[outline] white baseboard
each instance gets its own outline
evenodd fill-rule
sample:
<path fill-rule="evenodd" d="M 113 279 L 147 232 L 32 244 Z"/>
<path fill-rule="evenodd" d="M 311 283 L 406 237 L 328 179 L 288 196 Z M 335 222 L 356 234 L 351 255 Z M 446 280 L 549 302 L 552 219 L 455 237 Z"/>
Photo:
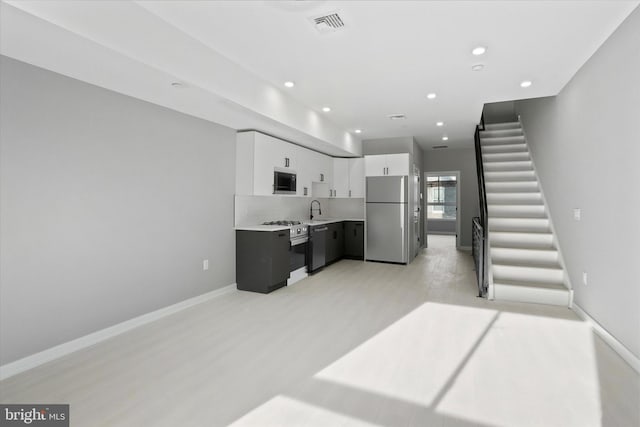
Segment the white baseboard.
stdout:
<path fill-rule="evenodd" d="M 224 294 L 234 291 L 238 288 L 235 283 L 188 299 L 139 316 L 53 347 L 4 365 L 0 366 L 0 381 L 38 366 L 108 339 L 159 319 L 173 314 L 193 306 L 207 301 Z"/>
<path fill-rule="evenodd" d="M 637 357 L 618 340 L 601 326 L 601 325 L 579 306 L 574 302 L 571 308 L 578 316 L 589 324 L 597 334 L 637 372 L 640 373 L 640 359 Z"/>
<path fill-rule="evenodd" d="M 287 282 L 287 286 L 290 286 L 303 279 L 309 276 L 306 270 L 306 266 L 295 270 L 290 273 L 290 277 Z"/>

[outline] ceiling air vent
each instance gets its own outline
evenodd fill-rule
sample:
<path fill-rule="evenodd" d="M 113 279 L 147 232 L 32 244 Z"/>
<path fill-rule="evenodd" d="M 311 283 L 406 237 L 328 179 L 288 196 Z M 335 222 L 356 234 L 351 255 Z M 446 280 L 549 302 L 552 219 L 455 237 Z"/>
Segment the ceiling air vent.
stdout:
<path fill-rule="evenodd" d="M 328 14 L 320 16 L 310 18 L 316 29 L 319 33 L 323 34 L 337 31 L 341 29 L 345 26 L 344 22 L 337 12 L 333 12 Z"/>
<path fill-rule="evenodd" d="M 432 149 L 444 149 L 449 147 L 446 145 L 438 145 L 436 146 L 432 146 Z"/>
<path fill-rule="evenodd" d="M 406 119 L 406 116 L 403 114 L 392 114 L 388 116 L 389 119 L 394 120 L 402 120 Z"/>

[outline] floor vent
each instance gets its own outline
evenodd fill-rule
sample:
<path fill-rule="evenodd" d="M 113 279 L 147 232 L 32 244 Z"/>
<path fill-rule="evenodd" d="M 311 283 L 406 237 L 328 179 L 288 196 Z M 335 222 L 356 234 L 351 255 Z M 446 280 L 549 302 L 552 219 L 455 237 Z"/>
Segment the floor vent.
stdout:
<path fill-rule="evenodd" d="M 345 27 L 344 22 L 337 12 L 332 13 L 328 14 L 311 18 L 311 22 L 312 21 L 317 31 L 322 34 L 336 31 L 341 29 Z"/>

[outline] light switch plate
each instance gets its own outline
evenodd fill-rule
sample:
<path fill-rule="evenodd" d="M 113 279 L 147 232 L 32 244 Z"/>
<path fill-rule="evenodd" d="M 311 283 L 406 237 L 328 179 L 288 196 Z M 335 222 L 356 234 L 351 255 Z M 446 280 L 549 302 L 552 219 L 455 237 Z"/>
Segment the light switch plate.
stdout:
<path fill-rule="evenodd" d="M 581 209 L 579 208 L 574 208 L 573 210 L 573 214 L 574 220 L 579 221 L 581 220 Z"/>
<path fill-rule="evenodd" d="M 203 271 L 207 271 L 209 268 L 209 260 L 205 259 L 204 261 L 203 259 Z"/>
<path fill-rule="evenodd" d="M 586 286 L 588 283 L 588 279 L 587 272 L 583 272 L 583 284 Z"/>

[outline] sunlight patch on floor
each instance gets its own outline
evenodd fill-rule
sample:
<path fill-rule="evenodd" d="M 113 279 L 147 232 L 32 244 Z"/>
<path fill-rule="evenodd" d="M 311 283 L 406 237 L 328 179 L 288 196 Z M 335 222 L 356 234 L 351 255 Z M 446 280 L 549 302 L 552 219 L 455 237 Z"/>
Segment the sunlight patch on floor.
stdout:
<path fill-rule="evenodd" d="M 230 427 L 272 427 L 295 426 L 341 426 L 368 427 L 377 426 L 377 424 L 372 424 L 356 418 L 341 414 L 307 403 L 285 396 L 276 396 L 247 414 L 230 425 Z"/>
<path fill-rule="evenodd" d="M 491 310 L 433 303 L 425 303 L 388 327 L 315 375 L 314 378 L 330 381 L 422 405 L 429 406 L 459 365 L 476 344 L 496 315 L 495 311 Z"/>
<path fill-rule="evenodd" d="M 500 316 L 436 407 L 438 413 L 492 426 L 600 426 L 601 410 L 596 356 L 594 350 L 592 333 L 588 325 L 582 322 L 511 313 L 501 312 Z"/>

